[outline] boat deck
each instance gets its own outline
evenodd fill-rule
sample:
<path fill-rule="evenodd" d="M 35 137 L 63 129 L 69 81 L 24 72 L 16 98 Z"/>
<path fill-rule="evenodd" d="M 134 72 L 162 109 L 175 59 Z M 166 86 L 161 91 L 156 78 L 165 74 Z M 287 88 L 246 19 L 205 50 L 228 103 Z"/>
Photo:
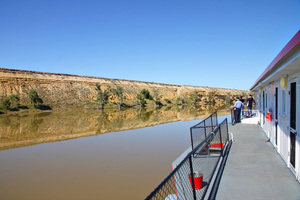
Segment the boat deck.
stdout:
<path fill-rule="evenodd" d="M 257 123 L 256 118 L 246 118 L 241 121 L 243 122 L 229 127 L 229 132 L 233 133 L 234 141 L 231 147 L 224 171 L 221 179 L 216 198 L 218 200 L 251 199 L 271 199 L 273 200 L 280 199 L 300 200 L 300 184 L 281 158 L 272 145 L 267 139 L 266 135 Z"/>

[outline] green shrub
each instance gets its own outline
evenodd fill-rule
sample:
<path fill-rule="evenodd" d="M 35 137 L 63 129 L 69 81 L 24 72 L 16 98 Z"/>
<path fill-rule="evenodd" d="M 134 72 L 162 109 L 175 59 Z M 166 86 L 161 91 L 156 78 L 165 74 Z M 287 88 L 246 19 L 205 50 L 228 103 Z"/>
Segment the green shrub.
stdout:
<path fill-rule="evenodd" d="M 11 102 L 11 106 L 15 108 L 17 108 L 21 105 L 19 103 L 20 101 L 20 100 L 18 96 L 19 95 L 13 94 L 9 96 L 9 98 Z"/>
<path fill-rule="evenodd" d="M 5 97 L 7 98 L 2 99 L 1 104 L 2 104 L 2 108 L 6 110 L 10 110 L 9 109 L 11 105 L 11 102 L 9 98 Z"/>
<path fill-rule="evenodd" d="M 182 104 L 182 100 L 179 96 L 176 100 L 176 104 L 178 105 Z"/>
<path fill-rule="evenodd" d="M 141 91 L 141 95 L 142 93 L 145 99 L 153 100 L 153 98 L 150 94 L 150 93 L 147 89 L 144 89 Z"/>
<path fill-rule="evenodd" d="M 156 105 L 161 106 L 163 105 L 158 99 L 156 102 Z"/>
<path fill-rule="evenodd" d="M 143 107 L 145 107 L 145 106 L 147 103 L 145 99 L 144 98 L 143 94 L 142 93 L 138 93 L 136 97 L 139 105 Z"/>
<path fill-rule="evenodd" d="M 107 89 L 103 91 L 102 90 L 100 85 L 96 83 L 96 90 L 98 94 L 97 96 L 97 100 L 99 101 L 101 105 L 101 109 L 104 109 L 104 106 L 108 103 L 108 99 L 110 95 L 110 88 Z"/>
<path fill-rule="evenodd" d="M 37 104 L 42 104 L 43 102 L 43 101 L 39 96 L 36 91 L 37 90 L 31 89 L 29 92 L 29 96 L 31 100 L 31 104 L 32 102 L 34 106 L 39 105 Z"/>
<path fill-rule="evenodd" d="M 144 105 L 147 104 L 146 100 L 144 99 L 142 99 L 141 102 L 142 106 L 146 106 Z"/>
<path fill-rule="evenodd" d="M 165 102 L 169 104 L 173 103 L 168 99 L 164 99 Z"/>

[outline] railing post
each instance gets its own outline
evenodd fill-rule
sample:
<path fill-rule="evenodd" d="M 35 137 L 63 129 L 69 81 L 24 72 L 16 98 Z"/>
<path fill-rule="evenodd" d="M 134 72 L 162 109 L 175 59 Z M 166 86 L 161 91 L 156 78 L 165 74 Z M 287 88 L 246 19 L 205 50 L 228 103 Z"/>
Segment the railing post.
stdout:
<path fill-rule="evenodd" d="M 223 151 L 222 138 L 221 125 L 223 124 L 220 124 L 219 129 L 220 139 L 221 153 L 222 158 L 223 156 Z"/>
<path fill-rule="evenodd" d="M 216 111 L 216 127 L 218 124 L 218 117 L 217 119 L 218 116 Z"/>
<path fill-rule="evenodd" d="M 205 135 L 205 139 L 207 137 L 206 130 L 206 125 L 205 121 L 207 120 L 204 120 L 204 127 Z"/>
<path fill-rule="evenodd" d="M 213 114 L 211 117 L 211 132 L 212 132 L 214 128 L 212 127 L 214 127 L 213 120 Z"/>
<path fill-rule="evenodd" d="M 229 141 L 229 135 L 228 126 L 228 122 L 227 118 L 225 118 L 226 122 L 226 132 L 227 130 L 226 134 L 227 138 L 226 142 Z"/>
<path fill-rule="evenodd" d="M 234 124 L 234 113 L 233 115 L 234 112 L 232 108 L 231 111 L 231 123 Z"/>
<path fill-rule="evenodd" d="M 191 175 L 192 188 L 193 192 L 193 199 L 196 200 L 196 192 L 194 178 L 194 173 L 192 163 L 192 156 L 189 156 L 190 169 Z"/>
<path fill-rule="evenodd" d="M 193 142 L 193 137 L 192 130 L 192 126 L 190 129 L 191 140 L 192 150 L 194 149 Z"/>

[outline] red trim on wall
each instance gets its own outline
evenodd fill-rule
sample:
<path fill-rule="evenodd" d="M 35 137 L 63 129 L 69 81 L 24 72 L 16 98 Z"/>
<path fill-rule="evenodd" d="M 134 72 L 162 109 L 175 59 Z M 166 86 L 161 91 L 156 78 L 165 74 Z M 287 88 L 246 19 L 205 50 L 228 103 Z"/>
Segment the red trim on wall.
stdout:
<path fill-rule="evenodd" d="M 287 53 L 291 51 L 300 41 L 300 29 L 294 36 L 280 52 L 259 77 L 250 89 L 251 91 L 258 83 L 270 70 L 274 68 L 277 63 L 285 56 L 287 55 Z"/>

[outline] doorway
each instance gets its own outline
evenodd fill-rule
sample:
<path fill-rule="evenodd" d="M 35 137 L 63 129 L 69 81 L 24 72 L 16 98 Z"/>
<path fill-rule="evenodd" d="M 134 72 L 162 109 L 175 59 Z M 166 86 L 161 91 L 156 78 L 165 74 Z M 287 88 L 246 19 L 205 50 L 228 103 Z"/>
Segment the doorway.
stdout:
<path fill-rule="evenodd" d="M 265 93 L 263 90 L 263 125 L 265 122 Z"/>
<path fill-rule="evenodd" d="M 276 87 L 275 92 L 275 144 L 277 148 L 278 143 L 277 145 L 278 141 L 278 87 Z"/>
<path fill-rule="evenodd" d="M 296 82 L 292 82 L 290 85 L 290 123 L 290 161 L 291 165 L 295 168 L 296 149 L 295 150 L 296 142 L 296 133 L 297 135 L 296 126 Z"/>

